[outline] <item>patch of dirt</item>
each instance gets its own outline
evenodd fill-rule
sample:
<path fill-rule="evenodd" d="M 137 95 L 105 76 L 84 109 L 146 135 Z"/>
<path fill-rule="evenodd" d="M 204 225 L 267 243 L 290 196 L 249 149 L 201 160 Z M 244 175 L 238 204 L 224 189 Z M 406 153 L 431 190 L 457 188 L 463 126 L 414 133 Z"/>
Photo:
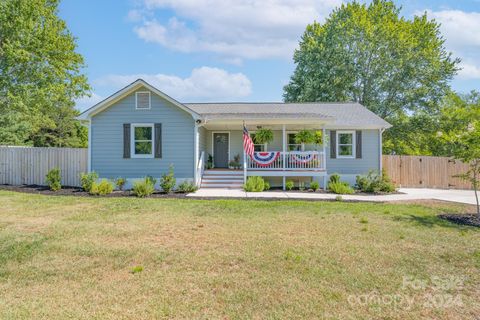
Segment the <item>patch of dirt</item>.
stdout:
<path fill-rule="evenodd" d="M 440 217 L 440 218 L 457 224 L 464 225 L 479 227 L 480 227 L 480 216 L 477 214 L 443 214 L 438 216 Z"/>
<path fill-rule="evenodd" d="M 115 191 L 108 195 L 103 196 L 91 195 L 80 188 L 76 187 L 62 187 L 62 189 L 57 191 L 51 191 L 47 186 L 29 185 L 16 186 L 8 185 L 0 185 L 0 190 L 4 190 L 27 193 L 60 196 L 70 196 L 93 197 L 136 197 L 131 191 Z M 185 198 L 187 194 L 183 193 L 173 193 L 167 194 L 162 192 L 156 191 L 148 198 Z"/>

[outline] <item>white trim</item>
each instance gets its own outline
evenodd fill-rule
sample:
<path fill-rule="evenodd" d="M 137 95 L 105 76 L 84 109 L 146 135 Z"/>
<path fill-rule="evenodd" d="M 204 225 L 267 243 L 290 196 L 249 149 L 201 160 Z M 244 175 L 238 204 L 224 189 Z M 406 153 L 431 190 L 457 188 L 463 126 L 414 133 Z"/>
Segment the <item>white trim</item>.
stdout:
<path fill-rule="evenodd" d="M 92 170 L 91 164 L 92 154 L 92 145 L 91 147 L 92 140 L 92 129 L 91 131 L 92 125 L 92 120 L 89 120 L 88 123 L 88 152 L 87 167 L 87 171 L 89 174 Z"/>
<path fill-rule="evenodd" d="M 135 109 L 138 110 L 150 110 L 151 108 L 151 92 L 149 91 L 139 91 L 135 92 Z M 138 108 L 138 95 L 139 93 L 142 94 L 148 93 L 148 99 L 149 103 L 148 104 L 148 108 Z"/>
<path fill-rule="evenodd" d="M 231 137 L 231 132 L 229 131 L 213 131 L 211 132 L 212 136 L 212 143 L 211 147 L 213 163 L 214 167 L 215 165 L 214 145 L 214 134 L 217 133 L 228 133 L 228 142 L 227 167 L 228 169 L 228 162 L 230 162 L 230 151 L 231 145 L 230 141 Z"/>
<path fill-rule="evenodd" d="M 154 158 L 155 136 L 155 131 L 154 124 L 152 123 L 133 123 L 129 126 L 131 126 L 130 131 L 131 129 L 130 136 L 130 157 L 133 158 Z M 151 127 L 152 138 L 151 141 L 152 146 L 150 154 L 135 154 L 135 128 L 137 127 Z"/>
<path fill-rule="evenodd" d="M 191 109 L 149 84 L 142 79 L 138 79 L 132 83 L 113 94 L 107 98 L 88 109 L 81 113 L 77 118 L 79 120 L 87 120 L 96 114 L 106 109 L 112 105 L 116 102 L 122 99 L 132 92 L 139 89 L 139 88 L 144 87 L 169 102 L 190 114 L 191 114 L 194 120 L 201 119 L 200 115 Z"/>
<path fill-rule="evenodd" d="M 341 159 L 354 159 L 356 154 L 356 132 L 353 130 L 339 130 L 341 131 L 336 131 L 336 158 Z M 339 135 L 342 134 L 351 134 L 352 136 L 352 155 L 347 156 L 343 155 L 339 155 L 339 145 L 340 147 L 339 140 Z"/>

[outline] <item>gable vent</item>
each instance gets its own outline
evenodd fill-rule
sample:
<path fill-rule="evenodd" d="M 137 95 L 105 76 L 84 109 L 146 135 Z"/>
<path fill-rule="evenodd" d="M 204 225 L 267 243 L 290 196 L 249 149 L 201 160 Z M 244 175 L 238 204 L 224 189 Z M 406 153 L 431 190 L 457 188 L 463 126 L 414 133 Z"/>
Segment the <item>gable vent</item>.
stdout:
<path fill-rule="evenodd" d="M 136 95 L 136 109 L 150 109 L 151 105 L 150 92 L 137 92 Z"/>

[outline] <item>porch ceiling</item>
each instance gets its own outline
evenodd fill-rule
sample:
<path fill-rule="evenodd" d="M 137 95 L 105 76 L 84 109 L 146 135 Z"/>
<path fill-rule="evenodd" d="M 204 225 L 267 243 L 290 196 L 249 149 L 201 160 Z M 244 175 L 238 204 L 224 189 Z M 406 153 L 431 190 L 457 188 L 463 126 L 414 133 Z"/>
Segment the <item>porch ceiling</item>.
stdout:
<path fill-rule="evenodd" d="M 320 120 L 314 119 L 254 119 L 250 120 L 246 119 L 245 123 L 248 130 L 255 130 L 260 127 L 267 128 L 274 130 L 282 130 L 283 125 L 285 125 L 287 130 L 319 129 L 325 126 L 329 122 L 324 119 Z M 206 122 L 203 126 L 208 130 L 242 130 L 243 126 L 243 120 L 236 119 L 234 120 L 211 120 Z"/>

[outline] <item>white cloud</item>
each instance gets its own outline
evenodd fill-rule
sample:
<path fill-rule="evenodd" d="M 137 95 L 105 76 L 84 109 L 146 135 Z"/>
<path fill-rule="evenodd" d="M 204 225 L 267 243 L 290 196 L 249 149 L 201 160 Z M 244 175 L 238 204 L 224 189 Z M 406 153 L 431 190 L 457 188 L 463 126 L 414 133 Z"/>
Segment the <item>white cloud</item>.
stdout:
<path fill-rule="evenodd" d="M 315 20 L 322 20 L 335 7 L 341 4 L 342 0 L 328 0 L 324 1 L 306 0 L 144 0 L 144 10 L 151 13 L 157 10 L 168 9 L 173 10 L 176 16 L 164 21 L 160 21 L 154 18 L 145 18 L 142 24 L 136 26 L 134 30 L 140 38 L 148 42 L 158 43 L 170 49 L 185 52 L 212 52 L 237 62 L 239 58 L 247 58 L 251 59 L 277 57 L 290 58 L 307 24 L 311 23 Z"/>
<path fill-rule="evenodd" d="M 144 80 L 176 99 L 182 102 L 191 101 L 209 101 L 225 99 L 229 100 L 248 96 L 251 92 L 251 82 L 243 73 L 230 73 L 222 69 L 203 66 L 199 68 L 193 69 L 190 76 L 186 78 L 182 78 L 173 75 L 159 74 L 143 74 L 121 75 L 109 75 L 96 80 L 95 84 L 99 86 L 113 86 L 118 88 L 123 87 L 140 78 Z"/>
<path fill-rule="evenodd" d="M 95 93 L 92 93 L 90 97 L 86 96 L 76 100 L 75 102 L 75 106 L 79 111 L 83 111 L 93 106 L 105 98 Z"/>
<path fill-rule="evenodd" d="M 480 79 L 480 61 L 478 58 L 480 55 L 480 12 L 468 12 L 457 10 L 449 10 L 433 11 L 427 10 L 428 18 L 433 18 L 441 24 L 440 29 L 446 40 L 446 45 L 447 49 L 453 52 L 454 56 L 459 57 L 463 60 L 459 67 L 463 70 L 459 70 L 458 78 L 463 80 Z"/>

